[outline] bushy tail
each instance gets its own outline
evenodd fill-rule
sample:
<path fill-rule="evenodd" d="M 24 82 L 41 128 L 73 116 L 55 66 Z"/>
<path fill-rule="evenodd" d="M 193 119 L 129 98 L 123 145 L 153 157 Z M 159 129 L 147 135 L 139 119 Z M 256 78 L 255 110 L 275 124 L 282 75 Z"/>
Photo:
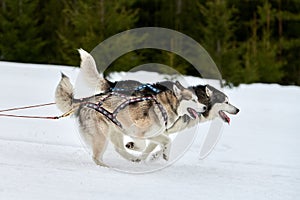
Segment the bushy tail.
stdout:
<path fill-rule="evenodd" d="M 81 76 L 87 86 L 97 90 L 94 92 L 98 93 L 107 91 L 110 87 L 109 82 L 102 76 L 104 75 L 98 73 L 96 63 L 93 57 L 89 53 L 82 49 L 79 49 L 78 51 L 80 55 L 81 60 L 80 67 L 80 71 L 79 76 Z M 73 101 L 74 97 L 74 89 L 69 79 L 66 75 L 62 74 L 61 79 L 56 89 L 55 96 L 55 101 L 58 108 L 63 112 L 67 112 L 74 108 L 76 106 Z"/>
<path fill-rule="evenodd" d="M 108 81 L 104 78 L 102 74 L 99 74 L 99 73 L 97 69 L 96 63 L 94 59 L 91 54 L 82 49 L 78 49 L 78 51 L 80 55 L 81 60 L 80 69 L 80 76 L 82 76 L 86 84 L 91 88 L 95 88 L 96 90 L 96 92 L 104 92 L 108 90 L 110 86 L 109 85 Z"/>
<path fill-rule="evenodd" d="M 58 108 L 64 113 L 70 111 L 73 107 L 73 87 L 68 77 L 62 73 L 61 75 L 61 79 L 56 89 L 55 96 L 55 101 Z"/>

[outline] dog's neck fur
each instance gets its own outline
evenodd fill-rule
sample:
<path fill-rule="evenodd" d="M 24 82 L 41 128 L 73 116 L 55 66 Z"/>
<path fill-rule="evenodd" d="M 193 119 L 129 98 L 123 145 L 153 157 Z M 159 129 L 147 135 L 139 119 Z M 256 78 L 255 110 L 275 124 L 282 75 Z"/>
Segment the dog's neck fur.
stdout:
<path fill-rule="evenodd" d="M 168 120 L 168 125 L 172 125 L 179 117 L 176 108 L 178 107 L 179 101 L 175 96 L 173 92 L 171 91 L 164 91 L 166 92 L 162 92 L 156 95 L 158 96 L 156 97 L 158 101 L 159 102 L 163 105 L 164 105 L 166 112 L 167 110 Z M 167 108 L 168 107 L 170 108 Z"/>

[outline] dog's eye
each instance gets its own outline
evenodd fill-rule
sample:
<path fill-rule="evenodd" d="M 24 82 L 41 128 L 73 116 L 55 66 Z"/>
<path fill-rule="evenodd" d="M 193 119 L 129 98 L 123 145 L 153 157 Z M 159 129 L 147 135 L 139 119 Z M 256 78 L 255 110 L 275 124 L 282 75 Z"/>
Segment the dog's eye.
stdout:
<path fill-rule="evenodd" d="M 227 97 L 225 99 L 225 103 L 228 104 L 229 104 L 229 101 Z"/>

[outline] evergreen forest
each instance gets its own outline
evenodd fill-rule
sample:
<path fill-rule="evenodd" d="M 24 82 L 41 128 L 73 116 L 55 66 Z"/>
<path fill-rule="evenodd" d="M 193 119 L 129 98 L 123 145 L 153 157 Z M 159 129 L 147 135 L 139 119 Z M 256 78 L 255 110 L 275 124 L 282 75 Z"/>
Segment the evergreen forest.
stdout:
<path fill-rule="evenodd" d="M 107 38 L 123 31 L 139 27 L 162 27 L 172 29 L 185 34 L 200 43 L 209 53 L 221 72 L 228 85 L 238 85 L 242 83 L 277 83 L 285 85 L 300 85 L 300 0 L 0 0 L 0 61 L 8 61 L 30 63 L 39 63 L 78 66 L 80 61 L 76 49 L 81 48 L 90 51 L 98 44 Z M 117 71 L 124 71 L 142 63 L 151 62 L 162 63 L 173 67 L 182 73 L 190 75 L 194 73 L 188 63 L 178 56 L 168 52 L 145 49 L 126 54 L 113 63 L 112 70 Z"/>

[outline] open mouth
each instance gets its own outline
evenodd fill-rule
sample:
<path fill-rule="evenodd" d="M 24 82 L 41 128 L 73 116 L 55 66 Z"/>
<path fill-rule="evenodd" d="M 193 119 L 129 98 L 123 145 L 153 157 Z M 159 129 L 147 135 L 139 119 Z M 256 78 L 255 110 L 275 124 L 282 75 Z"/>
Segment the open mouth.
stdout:
<path fill-rule="evenodd" d="M 226 115 L 224 111 L 219 111 L 219 114 L 222 120 L 227 123 L 230 124 L 230 118 Z"/>
<path fill-rule="evenodd" d="M 194 119 L 196 119 L 198 116 L 198 112 L 192 108 L 188 107 L 190 108 L 187 108 L 187 110 L 190 116 Z"/>

